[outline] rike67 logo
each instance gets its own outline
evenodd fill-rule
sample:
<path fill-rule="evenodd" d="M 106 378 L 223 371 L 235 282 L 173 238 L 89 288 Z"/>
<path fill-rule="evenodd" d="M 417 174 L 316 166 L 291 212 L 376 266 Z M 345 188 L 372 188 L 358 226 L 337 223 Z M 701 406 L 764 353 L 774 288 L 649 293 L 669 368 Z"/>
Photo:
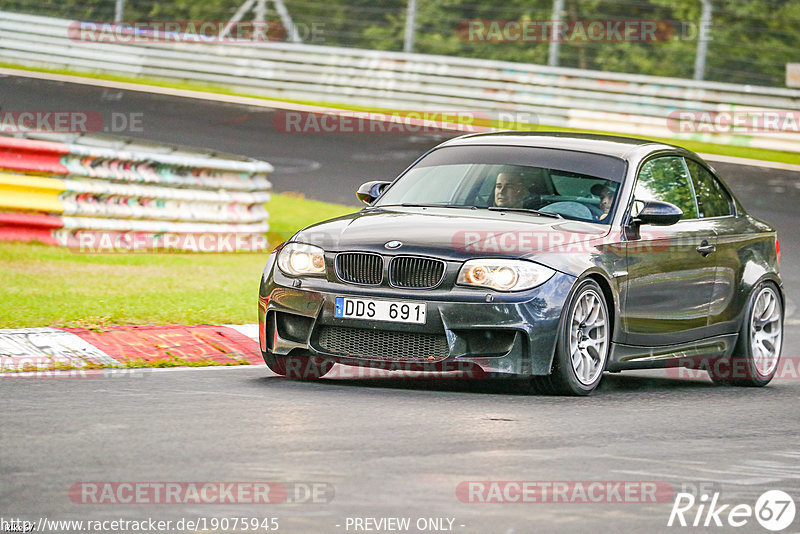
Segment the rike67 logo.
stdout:
<path fill-rule="evenodd" d="M 677 492 L 668 521 L 666 526 L 693 527 L 741 527 L 752 524 L 753 519 L 765 529 L 776 532 L 783 530 L 790 526 L 795 518 L 796 506 L 793 498 L 782 490 L 769 490 L 757 498 L 754 507 L 746 503 L 733 504 L 720 502 L 720 493 L 716 492 L 711 495 L 704 493 L 697 497 L 691 493 Z"/>

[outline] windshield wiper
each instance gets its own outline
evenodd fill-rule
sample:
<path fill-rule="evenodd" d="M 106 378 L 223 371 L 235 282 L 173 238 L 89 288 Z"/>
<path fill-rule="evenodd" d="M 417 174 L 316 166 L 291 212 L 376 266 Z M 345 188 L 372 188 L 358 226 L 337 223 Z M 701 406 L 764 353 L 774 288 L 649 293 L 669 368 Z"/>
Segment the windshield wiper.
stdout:
<path fill-rule="evenodd" d="M 506 207 L 494 206 L 490 206 L 486 209 L 493 211 L 506 211 L 527 213 L 531 213 L 539 215 L 544 216 L 560 219 L 564 218 L 561 214 L 557 213 L 545 212 L 539 210 L 527 208 L 518 208 Z"/>
<path fill-rule="evenodd" d="M 467 209 L 477 209 L 475 206 L 461 205 L 439 204 L 435 203 L 403 203 L 399 204 L 394 204 L 375 206 L 380 208 L 391 207 L 429 207 L 444 208 Z"/>

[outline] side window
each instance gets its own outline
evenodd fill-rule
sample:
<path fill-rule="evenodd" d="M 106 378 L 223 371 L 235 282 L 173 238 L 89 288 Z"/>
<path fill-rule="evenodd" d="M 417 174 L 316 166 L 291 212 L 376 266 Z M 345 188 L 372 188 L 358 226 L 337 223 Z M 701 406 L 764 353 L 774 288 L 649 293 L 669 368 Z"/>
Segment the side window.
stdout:
<path fill-rule="evenodd" d="M 698 218 L 697 209 L 688 174 L 682 158 L 675 156 L 665 156 L 648 161 L 640 170 L 634 194 L 636 201 L 657 200 L 672 203 L 683 211 L 682 220 Z"/>
<path fill-rule="evenodd" d="M 692 177 L 698 205 L 700 217 L 717 217 L 732 215 L 732 199 L 716 177 L 697 162 L 687 159 L 686 162 Z"/>

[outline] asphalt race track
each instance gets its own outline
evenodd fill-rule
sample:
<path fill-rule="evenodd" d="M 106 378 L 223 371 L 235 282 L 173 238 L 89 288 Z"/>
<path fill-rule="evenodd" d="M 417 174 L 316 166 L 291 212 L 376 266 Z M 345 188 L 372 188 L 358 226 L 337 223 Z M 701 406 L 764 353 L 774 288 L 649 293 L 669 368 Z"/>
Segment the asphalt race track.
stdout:
<path fill-rule="evenodd" d="M 719 531 L 766 532 L 753 517 L 740 528 L 667 527 L 673 499 L 644 503 L 463 503 L 456 489 L 466 481 L 652 481 L 709 497 L 719 491 L 719 503 L 753 505 L 763 492 L 776 489 L 800 496 L 800 374 L 785 377 L 762 389 L 718 388 L 705 378 L 658 371 L 606 375 L 600 389 L 588 399 L 524 396 L 502 381 L 359 377 L 344 369 L 315 384 L 275 378 L 264 367 L 252 368 L 154 370 L 95 380 L 1 380 L 0 447 L 0 515 L 4 518 L 98 520 L 172 520 L 206 518 L 278 518 L 281 533 L 391 531 L 357 519 L 411 518 L 410 532 L 448 530 L 417 528 L 417 521 L 444 517 L 443 526 L 462 533 L 630 532 Z M 141 113 L 143 130 L 124 135 L 238 153 L 272 162 L 277 168 L 272 180 L 277 191 L 299 191 L 310 197 L 358 206 L 352 191 L 365 180 L 392 178 L 422 152 L 451 134 L 287 134 L 276 130 L 273 120 L 277 111 L 3 76 L 0 80 L 1 110 L 62 110 Z M 797 368 L 800 326 L 795 304 L 800 301 L 800 174 L 761 168 L 714 164 L 750 211 L 779 227 L 783 276 L 788 299 L 783 356 Z M 90 482 L 194 482 L 213 481 L 278 482 L 297 492 L 292 503 L 261 505 L 235 504 L 86 504 L 68 493 L 75 483 Z M 313 484 L 326 489 L 315 498 L 303 497 Z M 799 514 L 786 532 L 800 532 Z M 693 522 L 697 506 L 685 518 Z M 233 532 L 221 527 L 205 531 Z"/>

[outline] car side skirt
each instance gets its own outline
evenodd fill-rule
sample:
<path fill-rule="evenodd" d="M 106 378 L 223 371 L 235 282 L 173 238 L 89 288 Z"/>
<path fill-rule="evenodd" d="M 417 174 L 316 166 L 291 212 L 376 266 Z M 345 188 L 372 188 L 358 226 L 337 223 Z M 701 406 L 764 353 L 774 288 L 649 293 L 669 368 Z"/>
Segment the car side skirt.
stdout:
<path fill-rule="evenodd" d="M 657 347 L 647 347 L 627 345 L 615 343 L 612 345 L 607 366 L 608 371 L 661 368 L 692 365 L 731 356 L 739 334 L 727 334 L 681 344 Z"/>

